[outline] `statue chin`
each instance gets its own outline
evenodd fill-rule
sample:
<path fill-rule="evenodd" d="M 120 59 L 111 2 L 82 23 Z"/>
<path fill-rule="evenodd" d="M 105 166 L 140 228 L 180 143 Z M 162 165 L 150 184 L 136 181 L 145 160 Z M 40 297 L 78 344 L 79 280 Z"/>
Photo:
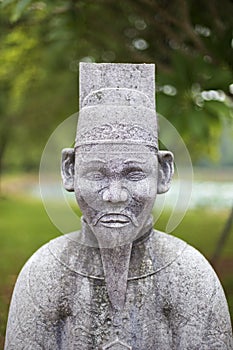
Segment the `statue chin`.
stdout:
<path fill-rule="evenodd" d="M 108 223 L 102 222 L 98 222 L 95 226 L 91 226 L 91 229 L 97 240 L 100 247 L 103 248 L 113 248 L 117 246 L 122 246 L 133 242 L 140 233 L 140 229 L 134 226 L 131 222 L 125 223 L 115 222 L 111 221 Z"/>

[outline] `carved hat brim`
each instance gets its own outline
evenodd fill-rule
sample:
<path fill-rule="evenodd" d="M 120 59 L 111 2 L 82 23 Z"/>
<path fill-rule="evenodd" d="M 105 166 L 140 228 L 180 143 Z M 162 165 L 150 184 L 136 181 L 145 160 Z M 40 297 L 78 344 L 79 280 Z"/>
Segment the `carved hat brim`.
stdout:
<path fill-rule="evenodd" d="M 155 110 L 142 106 L 135 107 L 131 106 L 99 105 L 99 106 L 85 107 L 79 112 L 79 116 L 76 136 L 75 147 L 78 147 L 82 145 L 102 143 L 125 143 L 142 144 L 158 148 L 157 125 L 157 120 Z"/>

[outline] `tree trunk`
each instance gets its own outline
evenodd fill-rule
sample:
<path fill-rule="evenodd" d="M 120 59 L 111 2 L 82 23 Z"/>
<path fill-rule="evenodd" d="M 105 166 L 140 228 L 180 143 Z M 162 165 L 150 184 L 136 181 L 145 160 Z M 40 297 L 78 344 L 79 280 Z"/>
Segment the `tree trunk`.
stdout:
<path fill-rule="evenodd" d="M 219 258 L 225 243 L 230 233 L 231 228 L 233 221 L 233 204 L 231 210 L 231 211 L 225 225 L 221 234 L 214 253 L 211 260 L 212 265 L 215 266 Z"/>

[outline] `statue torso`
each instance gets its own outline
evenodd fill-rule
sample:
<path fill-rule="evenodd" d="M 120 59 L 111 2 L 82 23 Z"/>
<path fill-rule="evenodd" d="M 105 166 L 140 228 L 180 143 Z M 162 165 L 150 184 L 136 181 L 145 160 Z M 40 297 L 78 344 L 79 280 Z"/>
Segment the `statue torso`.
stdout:
<path fill-rule="evenodd" d="M 33 338 L 36 331 L 38 349 L 67 349 L 71 350 L 100 349 L 127 349 L 123 344 L 130 346 L 133 350 L 208 349 L 230 349 L 231 340 L 228 320 L 221 318 L 221 309 L 227 306 L 222 302 L 223 296 L 221 288 L 214 273 L 205 260 L 199 253 L 182 241 L 162 233 L 155 231 L 134 244 L 132 251 L 124 310 L 120 315 L 114 315 L 109 301 L 103 274 L 100 255 L 97 248 L 92 248 L 74 244 L 74 234 L 64 236 L 52 241 L 38 252 L 30 260 L 24 276 L 29 282 L 28 292 L 22 289 L 22 293 L 30 293 L 31 307 L 27 306 L 27 319 L 32 319 L 37 312 L 37 318 L 33 323 L 38 326 L 22 325 L 28 339 Z M 220 340 L 219 323 L 229 334 Z M 107 347 L 108 343 L 113 342 L 118 338 L 121 343 Z M 18 304 L 19 312 L 22 306 Z M 14 349 L 9 346 L 5 349 Z"/>

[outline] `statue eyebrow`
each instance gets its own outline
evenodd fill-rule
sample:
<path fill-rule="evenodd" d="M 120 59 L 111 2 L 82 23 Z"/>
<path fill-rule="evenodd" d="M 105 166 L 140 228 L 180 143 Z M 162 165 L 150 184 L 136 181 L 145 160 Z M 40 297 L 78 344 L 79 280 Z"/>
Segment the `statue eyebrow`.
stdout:
<path fill-rule="evenodd" d="M 94 160 L 86 161 L 84 159 L 83 163 L 86 164 L 92 164 L 101 163 L 105 164 L 108 162 L 100 159 L 92 159 Z"/>
<path fill-rule="evenodd" d="M 137 159 L 138 160 L 134 159 L 132 159 L 124 161 L 124 164 L 132 164 L 130 163 L 137 164 L 144 164 L 147 162 L 145 161 L 140 161 Z"/>

